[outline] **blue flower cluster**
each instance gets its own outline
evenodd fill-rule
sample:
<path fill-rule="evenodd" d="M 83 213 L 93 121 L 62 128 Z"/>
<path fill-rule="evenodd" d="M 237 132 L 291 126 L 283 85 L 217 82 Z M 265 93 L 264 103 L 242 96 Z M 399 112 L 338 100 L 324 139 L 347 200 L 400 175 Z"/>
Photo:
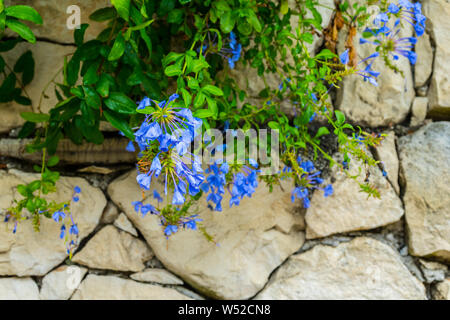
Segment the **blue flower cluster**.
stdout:
<path fill-rule="evenodd" d="M 219 166 L 217 162 L 212 165 L 205 171 L 208 175 L 205 181 L 201 186 L 201 188 L 205 193 L 209 193 L 206 200 L 215 204 L 214 211 L 222 211 L 222 202 L 226 189 L 231 196 L 229 204 L 231 208 L 234 205 L 239 205 L 241 200 L 246 196 L 251 197 L 258 186 L 257 175 L 259 171 L 257 170 L 258 166 L 257 162 L 252 159 L 248 160 L 249 165 L 236 165 L 231 170 L 229 164 L 225 162 Z M 229 175 L 231 181 L 227 181 L 227 175 Z"/>
<path fill-rule="evenodd" d="M 390 55 L 394 60 L 398 60 L 400 55 L 408 58 L 411 64 L 416 64 L 417 56 L 413 50 L 414 46 L 417 42 L 417 37 L 401 37 L 402 20 L 413 26 L 417 36 L 422 36 L 424 32 L 426 17 L 421 13 L 421 3 L 412 3 L 407 0 L 399 0 L 397 4 L 393 3 L 389 4 L 387 11 L 378 14 L 374 21 L 375 28 L 366 28 L 365 33 L 370 34 L 374 38 L 370 40 L 365 38 L 360 39 L 361 44 L 369 43 L 376 46 L 376 52 L 359 62 L 358 65 L 365 62 L 369 62 L 364 69 L 357 69 L 356 74 L 360 75 L 367 81 L 376 86 L 378 85 L 376 79 L 379 75 L 379 72 L 372 70 L 372 66 L 374 59 L 380 56 L 380 52 L 386 56 Z M 349 62 L 348 49 L 341 54 L 340 59 L 342 64 L 347 65 Z M 395 20 L 392 27 L 386 26 L 392 16 Z"/>
<path fill-rule="evenodd" d="M 320 176 L 321 172 L 316 170 L 313 163 L 308 160 L 303 162 L 300 156 L 297 159 L 298 164 L 302 171 L 303 172 L 300 177 L 298 177 L 302 184 L 294 188 L 291 193 L 291 198 L 292 202 L 295 202 L 296 198 L 301 199 L 303 203 L 304 208 L 310 208 L 310 202 L 309 198 L 311 190 L 315 189 L 324 190 L 324 196 L 327 197 L 333 194 L 333 188 L 331 184 L 326 185 L 324 188 L 320 187 L 319 185 L 323 184 L 323 180 Z M 292 168 L 287 166 L 283 170 L 285 173 L 292 172 Z"/>
<path fill-rule="evenodd" d="M 234 32 L 230 32 L 229 44 L 230 48 L 229 50 L 225 49 L 226 54 L 227 53 L 231 53 L 231 57 L 228 57 L 228 61 L 229 67 L 233 69 L 235 66 L 235 62 L 236 62 L 240 59 L 242 47 L 240 43 L 237 42 Z M 222 51 L 224 50 L 223 48 Z"/>
<path fill-rule="evenodd" d="M 140 148 L 141 152 L 137 181 L 142 190 L 150 190 L 151 182 L 153 177 L 157 178 L 162 172 L 165 178 L 165 194 L 168 195 L 168 185 L 172 185 L 174 189 L 172 200 L 172 205 L 182 205 L 185 201 L 185 196 L 187 192 L 191 195 L 197 194 L 200 190 L 199 188 L 204 179 L 203 171 L 199 159 L 188 151 L 202 124 L 200 119 L 194 117 L 189 109 L 174 104 L 179 95 L 174 93 L 167 101 L 156 102 L 146 97 L 139 105 L 137 109 L 144 109 L 154 103 L 155 109 L 143 122 L 135 133 L 135 141 Z M 191 168 L 186 162 L 187 157 L 193 160 Z"/>

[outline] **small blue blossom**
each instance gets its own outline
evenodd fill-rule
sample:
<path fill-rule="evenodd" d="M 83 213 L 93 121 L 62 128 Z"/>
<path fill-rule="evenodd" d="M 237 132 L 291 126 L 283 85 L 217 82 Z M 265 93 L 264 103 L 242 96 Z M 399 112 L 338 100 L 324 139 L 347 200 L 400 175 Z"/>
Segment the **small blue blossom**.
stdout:
<path fill-rule="evenodd" d="M 79 193 L 81 193 L 81 188 L 79 186 L 75 186 L 74 191 L 74 192 L 78 194 Z"/>
<path fill-rule="evenodd" d="M 164 231 L 165 235 L 168 237 L 173 234 L 175 234 L 178 230 L 178 226 L 174 225 L 167 225 Z"/>
<path fill-rule="evenodd" d="M 53 213 L 52 218 L 55 222 L 59 222 L 61 219 L 61 221 L 65 219 L 66 216 L 64 212 L 59 210 Z"/>
<path fill-rule="evenodd" d="M 79 232 L 78 228 L 76 224 L 75 224 L 71 225 L 71 226 L 69 230 L 69 233 L 73 235 L 78 235 L 79 233 Z"/>
<path fill-rule="evenodd" d="M 65 235 L 66 229 L 66 228 L 64 224 L 61 226 L 60 233 L 60 239 L 63 239 Z"/>
<path fill-rule="evenodd" d="M 324 196 L 327 197 L 333 194 L 334 191 L 332 186 L 333 185 L 329 184 L 324 188 Z"/>
<path fill-rule="evenodd" d="M 159 193 L 155 190 L 153 192 L 153 198 L 156 199 L 159 203 L 163 202 L 163 200 Z"/>

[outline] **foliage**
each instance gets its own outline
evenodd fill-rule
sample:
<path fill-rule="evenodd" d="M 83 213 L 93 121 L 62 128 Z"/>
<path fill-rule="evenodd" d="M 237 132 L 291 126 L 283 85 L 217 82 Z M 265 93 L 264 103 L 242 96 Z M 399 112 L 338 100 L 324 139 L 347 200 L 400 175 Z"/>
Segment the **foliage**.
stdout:
<path fill-rule="evenodd" d="M 162 173 L 165 177 L 165 195 L 172 192 L 172 203 L 168 198 L 162 208 L 149 207 L 140 201 L 135 202 L 136 212 L 158 214 L 167 237 L 182 228 L 196 229 L 199 219 L 192 204 L 207 192 L 207 201 L 220 211 L 224 192 L 231 194 L 230 206 L 239 204 L 245 195 L 250 197 L 261 180 L 272 188 L 285 178 L 294 181 L 293 200 L 300 197 L 307 208 L 311 189 L 320 189 L 328 197 L 332 192 L 332 186 L 320 186 L 324 182 L 310 160 L 322 157 L 348 174 L 348 164 L 352 158 L 368 167 L 379 164 L 366 152 L 367 147 L 377 145 L 383 137 L 369 134 L 348 124 L 343 113 L 332 108 L 328 101 L 330 91 L 335 90 L 344 77 L 357 75 L 376 86 L 379 72 L 372 69 L 374 59 L 382 59 L 390 67 L 398 71 L 394 61 L 402 55 L 415 62 L 410 45 L 415 41 L 412 37 L 407 40 L 396 37 L 397 31 L 412 21 L 419 37 L 424 19 L 418 5 L 405 0 L 393 2 L 367 0 L 366 5 L 349 5 L 348 1 L 341 1 L 334 11 L 333 23 L 324 30 L 320 7 L 324 6 L 318 0 L 298 0 L 290 7 L 287 0 L 274 1 L 254 0 L 115 0 L 112 7 L 100 9 L 90 16 L 91 20 L 105 22 L 106 28 L 93 40 L 85 41 L 86 23 L 73 33 L 77 49 L 65 62 L 62 70 L 64 81 L 55 87 L 59 103 L 47 113 L 23 114 L 27 128 L 42 122 L 42 128 L 36 129 L 34 142 L 27 148 L 31 152 L 43 150 L 53 155 L 61 138 L 68 137 L 76 144 L 87 142 L 101 144 L 104 138 L 99 126 L 102 121 L 108 122 L 132 141 L 128 147 L 130 151 L 139 145 L 138 182 L 145 191 L 153 188 L 151 179 Z M 240 129 L 244 130 L 269 128 L 279 131 L 283 170 L 270 176 L 257 177 L 262 168 L 251 158 L 243 164 L 227 163 L 209 163 L 206 172 L 196 162 L 195 156 L 186 151 L 197 136 L 197 128 Z M 357 31 L 372 23 L 367 5 L 378 5 L 382 11 L 376 17 L 372 28 L 365 29 L 361 41 L 373 46 L 374 53 L 358 62 L 354 41 Z M 237 81 L 237 77 L 247 78 L 252 72 L 264 82 L 265 88 L 257 94 L 259 99 L 249 95 L 248 87 Z M 321 145 L 323 139 L 331 134 L 335 136 L 344 159 L 342 163 L 336 161 Z M 346 50 L 339 55 L 336 48 L 337 34 L 345 25 L 348 30 Z M 317 34 L 323 34 L 327 42 L 316 55 L 311 48 Z M 377 190 L 367 180 L 360 188 L 369 195 L 379 197 Z M 182 156 L 194 158 L 194 163 L 188 166 Z M 326 119 L 327 125 L 319 125 L 315 118 Z M 291 105 L 293 116 L 288 115 L 285 104 Z M 210 147 L 213 141 L 203 143 L 202 148 Z M 299 20 L 295 26 L 290 23 L 293 18 Z M 273 86 L 273 78 L 279 80 L 279 85 Z"/>

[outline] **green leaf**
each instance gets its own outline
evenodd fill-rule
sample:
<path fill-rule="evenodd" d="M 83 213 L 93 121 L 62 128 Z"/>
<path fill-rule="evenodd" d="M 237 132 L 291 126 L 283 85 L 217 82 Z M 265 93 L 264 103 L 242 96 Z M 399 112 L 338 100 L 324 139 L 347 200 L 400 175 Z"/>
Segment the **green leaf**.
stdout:
<path fill-rule="evenodd" d="M 21 115 L 21 117 L 27 121 L 37 123 L 43 122 L 47 122 L 50 118 L 51 117 L 47 114 L 30 112 L 23 112 L 19 115 Z"/>
<path fill-rule="evenodd" d="M 211 110 L 207 109 L 202 109 L 195 111 L 193 115 L 196 117 L 201 119 L 210 117 L 214 116 L 213 112 Z"/>
<path fill-rule="evenodd" d="M 32 54 L 33 53 L 29 50 L 28 50 L 18 59 L 14 67 L 14 72 L 19 73 L 23 73 L 22 76 L 22 81 L 23 85 L 25 85 L 29 84 L 32 80 L 34 76 L 34 72 L 35 64 Z"/>
<path fill-rule="evenodd" d="M 114 61 L 119 59 L 124 54 L 125 48 L 125 40 L 122 34 L 122 32 L 119 32 L 118 36 L 117 36 L 109 55 L 108 58 L 109 61 Z"/>
<path fill-rule="evenodd" d="M 183 23 L 183 17 L 184 13 L 183 10 L 179 9 L 173 9 L 175 10 L 171 10 L 168 15 L 167 22 L 171 23 L 180 24 L 182 21 Z"/>
<path fill-rule="evenodd" d="M 177 76 L 182 74 L 182 70 L 175 64 L 176 65 L 171 65 L 165 68 L 164 73 L 169 77 Z"/>
<path fill-rule="evenodd" d="M 281 2 L 280 13 L 284 15 L 288 13 L 289 7 L 288 0 L 282 0 Z"/>
<path fill-rule="evenodd" d="M 257 32 L 261 32 L 262 28 L 257 16 L 256 16 L 255 12 L 251 11 L 248 17 L 247 18 L 249 22 Z"/>
<path fill-rule="evenodd" d="M 36 127 L 36 124 L 33 122 L 26 121 L 28 122 L 25 122 L 20 131 L 18 135 L 18 138 L 21 139 L 27 138 L 29 136 L 33 133 Z"/>
<path fill-rule="evenodd" d="M 85 86 L 83 86 L 83 90 L 85 94 L 85 98 L 86 104 L 90 107 L 94 109 L 98 109 L 100 108 L 102 104 L 100 96 L 97 93 L 93 88 Z"/>
<path fill-rule="evenodd" d="M 234 28 L 236 21 L 232 11 L 228 11 L 221 17 L 220 22 L 220 27 L 223 33 L 227 33 L 231 32 Z"/>
<path fill-rule="evenodd" d="M 215 86 L 211 85 L 207 85 L 203 87 L 202 86 L 202 91 L 204 91 L 210 94 L 218 96 L 223 96 L 223 91 L 219 88 Z"/>
<path fill-rule="evenodd" d="M 35 43 L 36 39 L 31 29 L 24 24 L 16 20 L 11 20 L 7 19 L 6 22 L 6 26 L 18 34 L 24 39 L 31 43 Z"/>
<path fill-rule="evenodd" d="M 73 56 L 71 60 L 66 64 L 65 71 L 65 79 L 68 85 L 71 86 L 75 85 L 78 79 L 80 67 L 80 60 L 75 56 Z"/>
<path fill-rule="evenodd" d="M 192 101 L 192 97 L 190 93 L 185 89 L 181 89 L 180 91 L 181 91 L 183 99 L 185 103 L 185 107 L 188 108 L 190 107 Z"/>
<path fill-rule="evenodd" d="M 9 16 L 14 17 L 18 19 L 30 21 L 37 24 L 42 25 L 43 21 L 42 18 L 38 12 L 33 8 L 28 6 L 22 5 L 17 5 L 13 6 L 7 7 L 5 11 L 7 16 Z"/>
<path fill-rule="evenodd" d="M 115 8 L 109 7 L 105 7 L 107 8 L 103 8 L 99 9 L 90 15 L 89 18 L 94 21 L 101 22 L 105 21 L 110 20 L 116 17 L 116 10 L 113 9 Z"/>
<path fill-rule="evenodd" d="M 320 137 L 326 135 L 330 133 L 328 129 L 325 127 L 320 127 L 318 131 L 315 136 L 315 138 L 319 138 Z"/>
<path fill-rule="evenodd" d="M 5 63 L 4 59 L 0 56 L 0 72 L 3 72 L 6 64 Z"/>
<path fill-rule="evenodd" d="M 315 58 L 321 58 L 330 59 L 336 57 L 336 54 L 335 54 L 328 49 L 323 49 L 320 53 L 315 56 Z"/>
<path fill-rule="evenodd" d="M 27 197 L 28 195 L 28 190 L 26 186 L 21 184 L 17 186 L 17 190 L 22 196 Z"/>
<path fill-rule="evenodd" d="M 104 110 L 104 114 L 107 121 L 113 126 L 122 132 L 125 136 L 131 140 L 134 140 L 134 133 L 128 122 L 125 118 L 120 116 L 120 114 L 118 114 L 112 111 L 106 110 Z"/>
<path fill-rule="evenodd" d="M 123 93 L 121 92 L 111 92 L 109 96 L 110 97 L 105 100 L 104 101 L 105 105 L 110 109 L 116 112 L 124 114 L 135 114 L 136 112 L 136 103 Z"/>
<path fill-rule="evenodd" d="M 89 27 L 89 24 L 81 24 L 80 28 L 75 30 L 74 33 L 74 39 L 75 43 L 77 46 L 81 46 L 82 45 L 84 41 L 84 37 L 86 29 Z"/>
<path fill-rule="evenodd" d="M 89 126 L 94 126 L 95 124 L 95 116 L 92 108 L 88 106 L 86 102 L 84 101 L 83 101 L 80 106 L 81 113 L 83 121 Z"/>
<path fill-rule="evenodd" d="M 275 129 L 280 130 L 280 128 L 281 128 L 279 123 L 274 121 L 270 121 L 268 124 L 268 125 L 271 129 Z"/>
<path fill-rule="evenodd" d="M 127 21 L 129 20 L 130 8 L 130 6 L 131 0 L 111 0 L 111 4 L 115 7 L 120 17 Z"/>
<path fill-rule="evenodd" d="M 341 111 L 337 110 L 336 109 L 335 113 L 337 121 L 338 126 L 341 126 L 345 121 L 345 116 Z"/>
<path fill-rule="evenodd" d="M 99 94 L 103 97 L 105 98 L 106 97 L 109 95 L 110 82 L 108 78 L 103 74 L 102 74 L 99 81 L 98 81 L 96 89 Z"/>
<path fill-rule="evenodd" d="M 48 160 L 47 165 L 48 167 L 52 167 L 57 165 L 58 164 L 60 159 L 59 158 L 58 156 L 53 156 Z"/>

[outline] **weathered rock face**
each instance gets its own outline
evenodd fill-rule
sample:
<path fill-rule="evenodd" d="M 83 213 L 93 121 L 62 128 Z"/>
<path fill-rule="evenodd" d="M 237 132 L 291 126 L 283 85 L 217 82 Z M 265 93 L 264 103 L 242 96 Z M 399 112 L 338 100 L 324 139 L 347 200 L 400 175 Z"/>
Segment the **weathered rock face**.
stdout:
<path fill-rule="evenodd" d="M 127 216 L 123 213 L 122 212 L 114 222 L 114 226 L 115 226 L 120 229 L 127 232 L 136 237 L 138 236 L 137 230 L 133 227 L 132 223 L 128 220 Z"/>
<path fill-rule="evenodd" d="M 126 232 L 120 231 L 113 226 L 109 225 L 100 230 L 86 245 L 81 251 L 74 256 L 73 261 L 80 264 L 96 269 L 105 269 L 119 271 L 131 271 L 135 272 L 142 271 L 145 267 L 144 262 L 152 258 L 153 254 L 144 242 L 132 236 Z"/>
<path fill-rule="evenodd" d="M 40 232 L 34 232 L 32 222 L 28 220 L 20 222 L 16 234 L 12 234 L 13 223 L 8 223 L 6 228 L 3 224 L 0 230 L 0 275 L 15 275 L 19 276 L 38 275 L 44 275 L 65 260 L 67 256 L 64 241 L 59 239 L 60 225 L 51 219 L 43 218 L 40 225 Z M 48 196 L 50 200 L 61 201 L 69 200 L 72 196 L 74 186 L 78 185 L 82 191 L 79 202 L 72 204 L 72 213 L 79 230 L 80 241 L 92 232 L 99 222 L 103 210 L 106 204 L 106 200 L 102 191 L 89 185 L 86 180 L 81 178 L 61 177 L 57 184 L 57 192 Z M 39 175 L 26 173 L 15 170 L 5 171 L 0 171 L 0 211 L 5 210 L 11 206 L 15 198 L 20 199 L 20 195 L 14 191 L 18 184 L 25 184 L 38 179 Z"/>
<path fill-rule="evenodd" d="M 0 278 L 0 300 L 39 300 L 39 291 L 38 287 L 34 281 L 30 278 Z"/>
<path fill-rule="evenodd" d="M 410 253 L 417 256 L 431 256 L 450 261 L 450 196 L 450 184 L 450 138 L 450 122 L 435 122 L 425 126 L 411 135 L 405 136 L 399 139 L 399 149 L 402 173 L 406 191 L 404 197 L 406 220 L 408 229 Z"/>
<path fill-rule="evenodd" d="M 78 287 L 88 270 L 84 268 L 76 266 L 61 266 L 48 274 L 44 277 L 42 281 L 42 285 L 40 293 L 40 298 L 43 300 L 67 300 L 71 297 L 74 292 Z"/>
<path fill-rule="evenodd" d="M 375 167 L 369 168 L 370 174 L 370 182 L 376 186 L 380 193 L 381 198 L 379 199 L 372 197 L 368 199 L 367 194 L 360 191 L 360 187 L 357 181 L 349 178 L 335 166 L 332 173 L 332 177 L 336 180 L 333 184 L 334 193 L 327 198 L 323 198 L 323 192 L 315 192 L 311 200 L 311 205 L 306 214 L 305 219 L 307 227 L 306 230 L 306 238 L 311 239 L 323 237 L 333 234 L 352 231 L 372 229 L 398 221 L 404 213 L 401 201 L 387 179 L 383 177 L 379 168 Z M 350 175 L 358 175 L 358 164 L 354 159 L 350 163 Z M 359 183 L 363 183 L 365 176 L 364 171 L 358 178 Z"/>
<path fill-rule="evenodd" d="M 72 300 L 190 300 L 190 298 L 180 293 L 174 289 L 161 287 L 155 285 L 145 284 L 112 276 L 99 276 L 90 274 L 81 284 L 72 298 Z"/>
<path fill-rule="evenodd" d="M 408 270 L 401 261 L 398 255 L 391 247 L 371 238 L 361 237 L 333 248 L 328 246 L 318 245 L 306 252 L 291 256 L 287 261 L 272 277 L 265 289 L 255 299 L 390 299 L 426 299 L 425 288 Z"/>
<path fill-rule="evenodd" d="M 276 190 L 271 194 L 262 184 L 257 190 L 250 201 L 243 200 L 239 207 L 228 208 L 229 198 L 224 197 L 224 212 L 211 212 L 206 206 L 204 198 L 200 200 L 198 212 L 208 233 L 217 241 L 218 245 L 208 242 L 200 232 L 190 230 L 177 233 L 168 240 L 164 236 L 157 217 L 149 215 L 143 218 L 135 212 L 131 202 L 138 199 L 132 199 L 129 195 L 139 195 L 139 188 L 136 182 L 136 174 L 134 170 L 113 182 L 109 187 L 108 192 L 112 199 L 126 214 L 143 235 L 161 262 L 171 271 L 200 291 L 215 298 L 234 299 L 249 298 L 264 286 L 271 272 L 289 256 L 303 246 L 304 234 L 299 230 L 304 228 L 302 216 L 290 202 L 290 193 Z M 285 190 L 291 190 L 286 186 Z"/>
<path fill-rule="evenodd" d="M 402 122 L 408 114 L 411 106 L 412 101 L 415 95 L 411 67 L 408 59 L 402 57 L 396 63 L 398 68 L 403 71 L 403 75 L 395 72 L 387 67 L 382 59 L 378 58 L 374 61 L 372 69 L 381 73 L 377 79 L 378 84 L 377 88 L 368 82 L 363 81 L 362 77 L 358 75 L 352 75 L 344 78 L 341 88 L 337 93 L 337 99 L 335 107 L 344 112 L 348 119 L 362 125 L 371 127 L 386 126 Z M 375 52 L 374 46 L 367 44 L 359 44 L 360 35 L 358 34 L 354 40 L 354 45 L 358 54 L 359 61 Z M 402 36 L 412 36 L 412 29 L 406 29 L 402 31 Z M 339 44 L 340 50 L 344 50 L 342 40 Z M 360 64 L 357 68 L 365 68 L 366 64 Z M 346 33 L 345 29 L 340 33 Z"/>
<path fill-rule="evenodd" d="M 89 19 L 89 15 L 98 9 L 105 7 L 110 6 L 110 1 L 106 0 L 80 0 L 76 1 L 66 0 L 5 0 L 5 6 L 22 4 L 31 6 L 37 10 L 41 15 L 43 19 L 43 25 L 39 26 L 34 24 L 29 24 L 33 31 L 36 37 L 48 39 L 55 42 L 68 44 L 74 42 L 73 34 L 74 30 L 70 30 L 67 25 L 67 21 L 74 11 L 67 12 L 70 6 L 75 5 L 79 7 L 80 11 L 80 20 L 81 24 L 86 23 L 90 24 L 85 36 L 85 40 L 90 40 L 95 38 L 106 26 Z M 70 19 L 71 24 L 74 22 Z"/>
<path fill-rule="evenodd" d="M 450 279 L 446 279 L 446 280 L 442 282 L 437 284 L 434 291 L 433 297 L 437 300 L 450 300 Z"/>
<path fill-rule="evenodd" d="M 19 57 L 28 50 L 32 51 L 35 62 L 35 68 L 33 81 L 24 88 L 32 100 L 33 107 L 36 112 L 39 104 L 41 94 L 45 87 L 53 78 L 59 69 L 63 67 L 64 61 L 64 56 L 75 51 L 74 46 L 64 46 L 39 41 L 35 44 L 23 43 L 18 44 L 12 51 L 2 55 L 6 62 L 13 67 Z M 13 128 L 21 126 L 25 121 L 19 116 L 21 112 L 31 111 L 30 106 L 25 106 L 19 105 L 15 102 L 9 103 L 0 103 L 0 112 L 2 116 L 0 120 L 0 133 L 7 132 Z M 48 110 L 56 105 L 57 101 L 53 88 L 51 86 L 46 94 L 49 98 L 43 98 L 41 107 L 43 112 L 47 112 Z M 62 81 L 62 71 L 57 78 L 56 76 L 56 81 Z"/>
<path fill-rule="evenodd" d="M 446 0 L 422 0 L 424 14 L 427 18 L 427 28 L 430 35 L 436 45 L 432 78 L 428 95 L 430 100 L 429 115 L 435 118 L 441 118 L 450 119 L 450 65 L 448 62 L 448 57 L 450 54 L 450 21 L 448 18 L 450 15 L 450 2 Z"/>
<path fill-rule="evenodd" d="M 166 270 L 162 269 L 150 268 L 152 269 L 147 269 L 141 272 L 133 274 L 130 277 L 134 280 L 142 282 L 154 282 L 162 284 L 175 285 L 182 285 L 183 281 L 177 277 Z"/>
<path fill-rule="evenodd" d="M 433 66 L 433 52 L 430 37 L 428 33 L 424 33 L 421 37 L 419 37 L 416 45 L 415 46 L 415 51 L 417 55 L 417 61 L 415 65 L 415 87 L 417 88 L 425 85 L 430 77 L 432 72 Z"/>
<path fill-rule="evenodd" d="M 426 117 L 428 109 L 428 98 L 424 97 L 415 97 L 412 108 L 412 114 L 410 126 L 416 126 L 422 124 Z"/>
<path fill-rule="evenodd" d="M 375 154 L 378 160 L 382 162 L 382 166 L 387 174 L 387 178 L 398 195 L 400 193 L 400 189 L 398 180 L 399 170 L 399 161 L 397 152 L 396 147 L 396 137 L 394 131 L 389 131 L 384 133 L 388 135 L 383 139 L 379 146 L 375 147 Z"/>

